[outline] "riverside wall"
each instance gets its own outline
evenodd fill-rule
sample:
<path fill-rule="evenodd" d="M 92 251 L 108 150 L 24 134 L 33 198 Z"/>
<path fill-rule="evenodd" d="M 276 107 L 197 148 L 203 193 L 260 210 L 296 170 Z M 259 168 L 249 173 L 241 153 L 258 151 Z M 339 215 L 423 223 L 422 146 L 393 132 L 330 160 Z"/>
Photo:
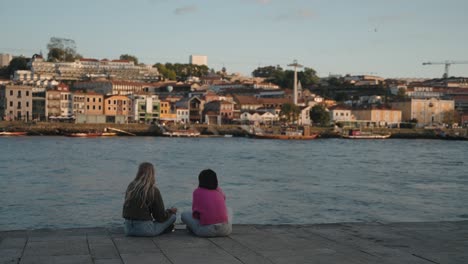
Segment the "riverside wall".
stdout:
<path fill-rule="evenodd" d="M 83 124 L 52 122 L 44 122 L 30 123 L 18 122 L 0 121 L 0 131 L 27 131 L 29 135 L 33 136 L 48 135 L 62 135 L 70 133 L 85 132 L 101 132 L 108 128 L 113 128 L 121 130 L 140 136 L 162 136 L 162 131 L 160 127 L 156 125 L 132 123 L 128 124 Z M 371 131 L 375 133 L 391 133 L 391 138 L 424 139 L 438 139 L 437 131 L 432 129 L 419 129 L 415 128 L 411 129 L 401 128 L 367 128 L 362 131 Z M 195 129 L 205 136 L 218 136 L 231 135 L 234 137 L 248 137 L 248 132 L 239 125 L 216 125 L 196 124 L 189 127 Z M 311 133 L 319 133 L 321 138 L 337 138 L 341 135 L 331 127 L 311 127 Z M 446 129 L 445 132 L 449 134 L 454 134 L 467 135 L 467 129 Z M 175 130 L 188 128 L 187 126 L 179 125 L 166 126 L 167 130 Z M 281 127 L 269 126 L 262 129 L 273 131 L 279 131 Z"/>

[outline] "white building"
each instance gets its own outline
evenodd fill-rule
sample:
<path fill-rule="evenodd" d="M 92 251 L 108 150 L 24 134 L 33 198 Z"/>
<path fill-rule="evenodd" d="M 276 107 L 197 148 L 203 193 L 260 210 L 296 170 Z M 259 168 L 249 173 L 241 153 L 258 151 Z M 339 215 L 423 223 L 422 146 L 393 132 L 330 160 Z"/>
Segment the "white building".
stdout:
<path fill-rule="evenodd" d="M 244 111 L 240 116 L 240 121 L 242 122 L 255 123 L 260 124 L 271 123 L 279 120 L 279 116 L 273 111 Z"/>
<path fill-rule="evenodd" d="M 189 122 L 189 110 L 186 108 L 177 108 L 176 111 L 177 115 L 176 120 L 176 122 L 187 123 Z"/>
<path fill-rule="evenodd" d="M 330 116 L 331 121 L 335 122 L 344 121 L 352 121 L 356 119 L 354 115 L 352 114 L 352 110 L 349 108 L 341 106 L 337 106 L 333 107 L 329 110 Z"/>
<path fill-rule="evenodd" d="M 133 109 L 130 118 L 136 121 L 147 122 L 154 122 L 159 120 L 160 114 L 160 101 L 158 95 L 142 94 L 136 94 L 129 97 L 132 101 Z"/>
<path fill-rule="evenodd" d="M 195 65 L 203 65 L 207 66 L 208 64 L 208 60 L 207 56 L 203 55 L 190 55 L 189 63 Z"/>
<path fill-rule="evenodd" d="M 312 124 L 311 120 L 310 113 L 312 106 L 308 105 L 310 106 L 304 107 L 301 110 L 301 111 L 298 122 L 300 126 L 301 125 L 310 125 Z"/>
<path fill-rule="evenodd" d="M 3 67 L 8 66 L 13 58 L 14 57 L 10 54 L 0 54 L 0 67 Z"/>

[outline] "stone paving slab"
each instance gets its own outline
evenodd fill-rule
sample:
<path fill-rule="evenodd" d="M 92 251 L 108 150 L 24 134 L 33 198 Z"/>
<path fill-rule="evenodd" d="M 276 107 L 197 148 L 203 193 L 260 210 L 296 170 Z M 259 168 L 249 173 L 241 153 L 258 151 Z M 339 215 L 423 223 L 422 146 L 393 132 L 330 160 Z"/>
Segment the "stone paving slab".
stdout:
<path fill-rule="evenodd" d="M 84 264 L 140 264 L 151 263 L 174 264 L 195 263 L 269 264 L 292 263 L 381 263 L 439 264 L 468 263 L 468 220 L 457 222 L 401 223 L 350 223 L 311 225 L 234 225 L 232 234 L 228 237 L 206 238 L 195 237 L 182 226 L 178 226 L 175 232 L 157 237 L 149 238 L 126 237 L 121 228 L 84 228 L 49 230 L 0 231 L 0 264 L 41 264 L 45 263 Z"/>

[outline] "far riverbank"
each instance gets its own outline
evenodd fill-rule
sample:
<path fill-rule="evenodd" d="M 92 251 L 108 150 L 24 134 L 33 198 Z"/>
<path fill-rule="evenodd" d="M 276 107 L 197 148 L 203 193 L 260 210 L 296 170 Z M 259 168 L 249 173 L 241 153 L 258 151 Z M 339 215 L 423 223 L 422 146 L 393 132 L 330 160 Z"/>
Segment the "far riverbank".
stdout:
<path fill-rule="evenodd" d="M 84 133 L 97 131 L 101 132 L 108 128 L 112 128 L 128 132 L 137 136 L 163 136 L 161 128 L 156 125 L 132 123 L 128 124 L 79 124 L 71 123 L 43 122 L 31 123 L 0 121 L 0 131 L 25 131 L 31 136 L 38 136 L 45 135 L 49 136 L 58 135 L 64 135 L 72 133 Z M 402 128 L 367 128 L 362 131 L 370 131 L 384 134 L 391 133 L 391 138 L 422 139 L 438 139 L 438 133 L 433 129 L 421 129 L 416 128 L 412 129 Z M 189 127 L 198 130 L 202 136 L 223 136 L 227 135 L 235 137 L 248 137 L 248 132 L 242 129 L 241 125 L 216 125 L 196 124 Z M 311 133 L 319 133 L 321 138 L 337 138 L 341 135 L 329 127 L 311 127 Z M 444 131 L 448 134 L 454 134 L 467 135 L 467 129 L 448 129 Z M 173 130 L 181 129 L 181 126 L 168 126 L 168 129 Z M 279 127 L 270 127 L 267 129 L 279 130 Z M 121 133 L 117 135 L 125 136 L 127 134 Z"/>

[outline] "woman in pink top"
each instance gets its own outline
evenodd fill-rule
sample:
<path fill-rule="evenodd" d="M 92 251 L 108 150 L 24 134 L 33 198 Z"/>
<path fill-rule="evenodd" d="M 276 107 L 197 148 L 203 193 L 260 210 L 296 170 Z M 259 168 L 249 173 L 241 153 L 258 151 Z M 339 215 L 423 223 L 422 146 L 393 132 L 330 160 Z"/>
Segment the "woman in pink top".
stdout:
<path fill-rule="evenodd" d="M 199 186 L 193 193 L 193 198 L 192 211 L 182 213 L 181 217 L 183 222 L 186 224 L 188 229 L 192 231 L 195 235 L 204 237 L 227 236 L 232 232 L 232 223 L 225 202 L 225 195 L 222 190 L 218 186 L 217 174 L 211 169 L 201 171 L 199 175 Z"/>

